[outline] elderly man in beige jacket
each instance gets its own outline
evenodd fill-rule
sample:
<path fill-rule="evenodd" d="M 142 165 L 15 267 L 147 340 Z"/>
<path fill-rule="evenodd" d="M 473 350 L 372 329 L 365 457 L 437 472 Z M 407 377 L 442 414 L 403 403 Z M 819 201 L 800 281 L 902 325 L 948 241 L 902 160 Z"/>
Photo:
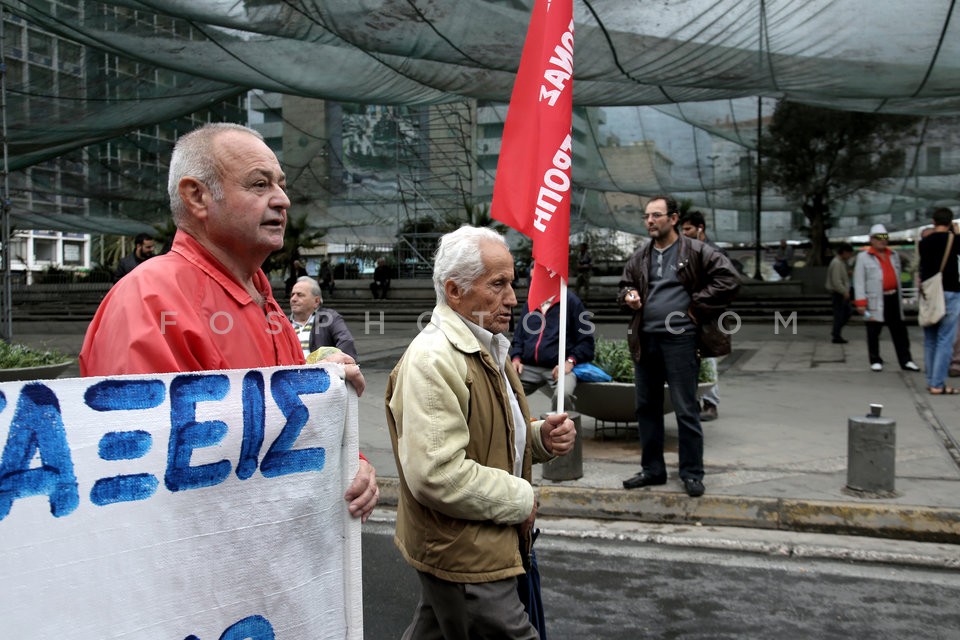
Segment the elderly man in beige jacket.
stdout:
<path fill-rule="evenodd" d="M 531 480 L 531 464 L 570 452 L 577 434 L 566 414 L 555 414 L 542 421 L 531 421 L 521 382 L 508 357 L 510 342 L 501 334 L 508 328 L 516 298 L 512 288 L 514 270 L 512 257 L 502 236 L 489 229 L 464 226 L 442 238 L 436 255 L 433 279 L 438 301 L 429 324 L 412 342 L 390 376 L 386 395 L 388 423 L 400 481 L 395 541 L 406 561 L 418 571 L 422 594 L 411 623 L 402 638 L 495 638 L 538 639 L 517 592 L 517 576 L 524 573 L 523 561 L 531 549 L 536 500 Z"/>

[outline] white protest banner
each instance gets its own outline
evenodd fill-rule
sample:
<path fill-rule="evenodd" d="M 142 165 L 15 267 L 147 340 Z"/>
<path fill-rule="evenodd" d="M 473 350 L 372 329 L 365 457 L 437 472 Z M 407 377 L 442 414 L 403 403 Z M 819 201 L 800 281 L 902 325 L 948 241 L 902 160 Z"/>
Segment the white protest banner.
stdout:
<path fill-rule="evenodd" d="M 248 370 L 0 383 L 0 626 L 3 636 L 20 640 L 48 639 L 97 640 L 120 638 L 162 640 L 299 640 L 363 638 L 359 520 L 350 517 L 343 496 L 358 465 L 357 399 L 337 364 Z"/>

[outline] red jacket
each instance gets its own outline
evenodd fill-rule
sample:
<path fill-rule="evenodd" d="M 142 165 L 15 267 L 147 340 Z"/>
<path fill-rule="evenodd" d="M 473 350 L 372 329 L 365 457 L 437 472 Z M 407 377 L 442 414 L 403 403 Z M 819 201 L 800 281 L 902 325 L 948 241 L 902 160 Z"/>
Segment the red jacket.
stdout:
<path fill-rule="evenodd" d="M 303 364 L 305 360 L 295 332 L 272 294 L 268 279 L 261 270 L 256 274 L 254 284 L 265 300 L 264 309 L 257 305 L 241 284 L 198 242 L 186 233 L 178 232 L 170 252 L 146 261 L 116 284 L 105 297 L 87 331 L 80 355 L 81 376 L 92 376 L 253 368 Z"/>

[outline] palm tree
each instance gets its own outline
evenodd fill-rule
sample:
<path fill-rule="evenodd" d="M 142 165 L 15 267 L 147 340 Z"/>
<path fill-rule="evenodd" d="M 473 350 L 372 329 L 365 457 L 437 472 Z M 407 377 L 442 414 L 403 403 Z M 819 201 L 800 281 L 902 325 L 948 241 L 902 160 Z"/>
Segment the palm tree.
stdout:
<path fill-rule="evenodd" d="M 154 241 L 163 248 L 157 253 L 167 253 L 172 245 L 173 239 L 177 231 L 177 227 L 172 218 L 168 218 L 163 224 L 158 223 L 154 224 Z"/>

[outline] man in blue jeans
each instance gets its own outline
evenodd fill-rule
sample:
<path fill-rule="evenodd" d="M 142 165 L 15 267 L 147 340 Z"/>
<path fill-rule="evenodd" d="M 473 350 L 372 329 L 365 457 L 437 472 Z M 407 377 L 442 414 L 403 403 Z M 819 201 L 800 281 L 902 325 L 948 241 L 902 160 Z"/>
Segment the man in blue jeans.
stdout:
<path fill-rule="evenodd" d="M 924 327 L 924 360 L 928 392 L 932 395 L 959 395 L 960 389 L 947 385 L 947 380 L 960 313 L 960 239 L 956 235 L 960 230 L 953 222 L 953 212 L 948 208 L 942 207 L 934 210 L 932 216 L 934 226 L 932 232 L 924 236 L 919 243 L 920 268 L 919 272 L 921 283 L 941 272 L 945 314 L 936 324 Z"/>
<path fill-rule="evenodd" d="M 622 482 L 625 489 L 666 484 L 667 474 L 663 452 L 664 439 L 663 386 L 667 383 L 676 415 L 679 439 L 679 474 L 687 494 L 692 497 L 703 496 L 703 436 L 696 393 L 700 358 L 724 355 L 730 351 L 730 336 L 720 325 L 721 316 L 739 289 L 741 279 L 729 259 L 710 245 L 682 235 L 678 232 L 679 211 L 676 200 L 669 196 L 655 196 L 646 205 L 644 218 L 651 240 L 628 260 L 620 284 L 619 302 L 633 311 L 627 338 L 635 365 L 635 397 L 641 447 L 641 471 Z"/>

